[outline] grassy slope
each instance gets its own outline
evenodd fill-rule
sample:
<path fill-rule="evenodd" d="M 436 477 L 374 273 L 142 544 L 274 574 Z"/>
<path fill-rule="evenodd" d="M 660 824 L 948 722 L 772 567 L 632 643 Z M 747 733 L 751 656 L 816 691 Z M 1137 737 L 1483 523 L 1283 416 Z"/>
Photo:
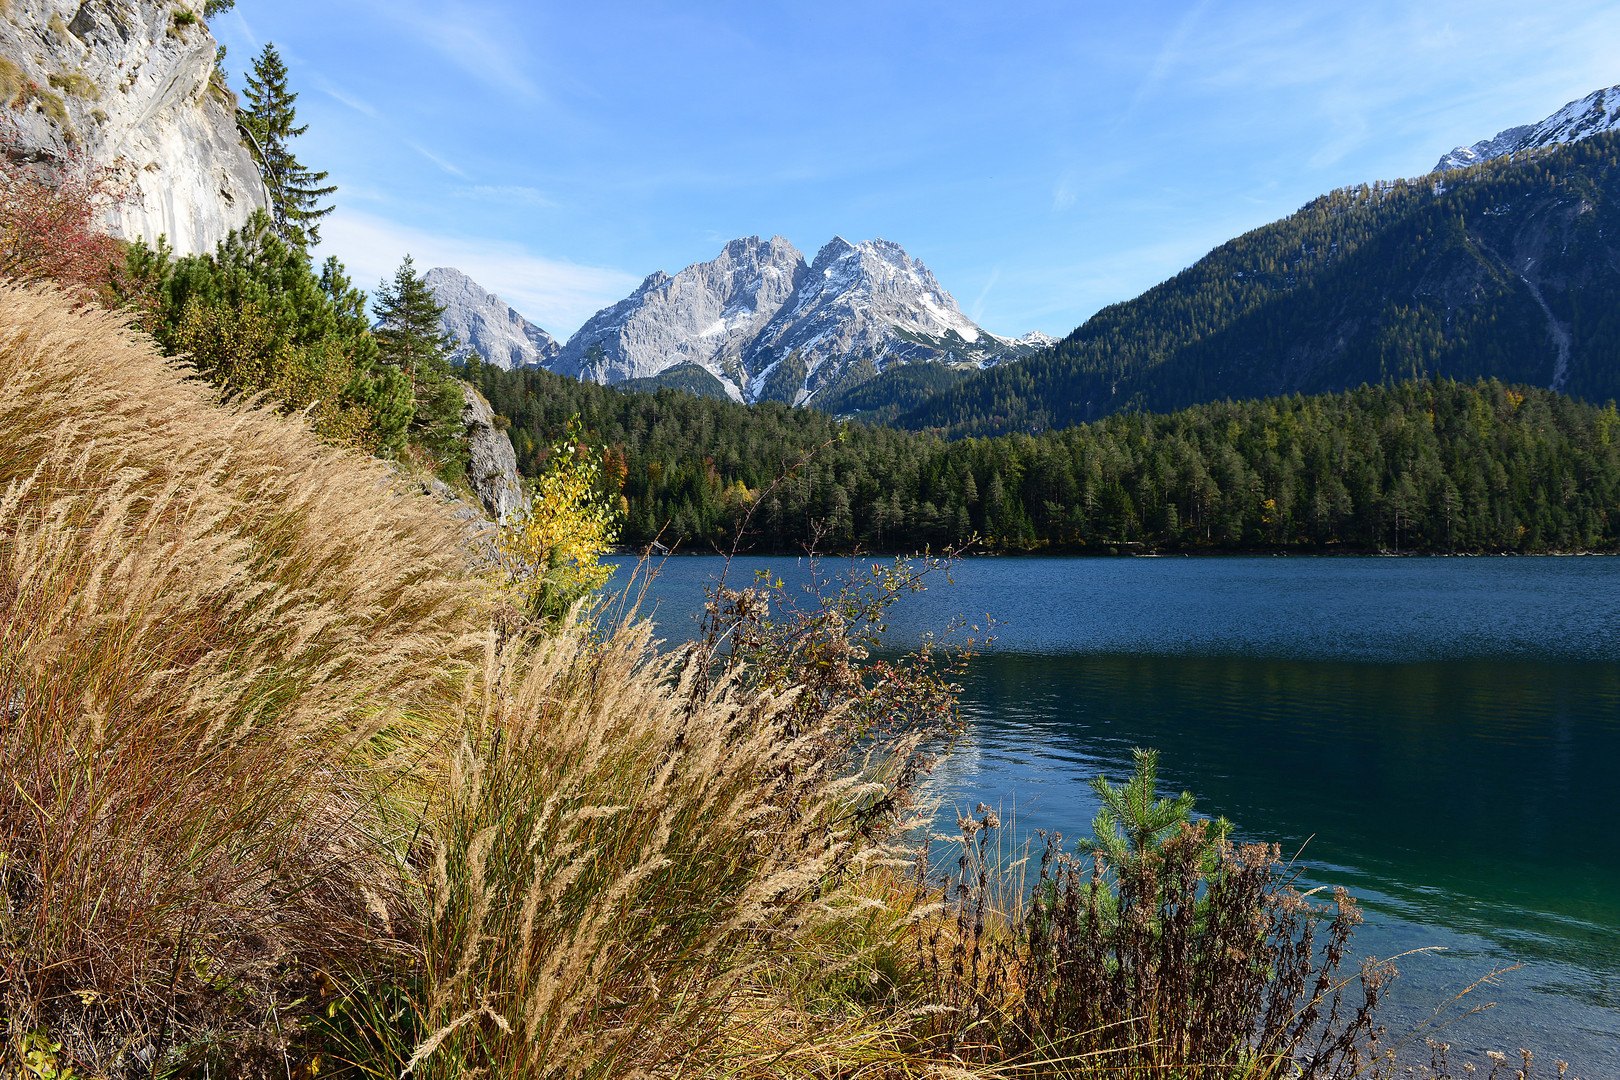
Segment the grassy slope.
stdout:
<path fill-rule="evenodd" d="M 862 848 L 849 812 L 874 792 L 852 793 L 827 749 L 825 721 L 772 689 L 677 678 L 681 657 L 655 654 L 648 625 L 570 625 L 541 636 L 501 606 L 489 583 L 467 570 L 464 528 L 375 459 L 332 449 L 274 410 L 228 407 L 104 311 L 72 308 L 61 292 L 0 287 L 0 671 L 0 1074 L 145 1077 L 155 1056 L 176 1076 L 316 1075 L 354 1061 L 365 1075 L 552 1077 L 592 1062 L 593 1076 L 628 1076 L 735 1051 L 737 1036 L 717 1041 L 742 980 L 822 909 L 807 902 Z"/>

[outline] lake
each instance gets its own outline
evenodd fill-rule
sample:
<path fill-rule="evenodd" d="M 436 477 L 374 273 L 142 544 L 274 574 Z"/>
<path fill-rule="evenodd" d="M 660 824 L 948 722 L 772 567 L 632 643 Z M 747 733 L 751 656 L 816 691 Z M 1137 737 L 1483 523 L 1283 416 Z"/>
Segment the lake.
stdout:
<path fill-rule="evenodd" d="M 1195 792 L 1199 814 L 1230 817 L 1242 837 L 1299 849 L 1309 883 L 1345 884 L 1361 901 L 1367 917 L 1352 952 L 1379 957 L 1430 945 L 1446 951 L 1406 959 L 1384 1015 L 1393 1032 L 1409 1027 L 1482 975 L 1507 964 L 1522 966 L 1466 1000 L 1496 1006 L 1447 1030 L 1443 1037 L 1464 1054 L 1529 1047 L 1543 1064 L 1562 1057 L 1586 1080 L 1620 1076 L 1620 601 L 1620 558 L 973 558 L 897 608 L 890 639 L 899 646 L 959 615 L 998 620 L 998 639 L 969 667 L 962 697 L 967 733 L 935 775 L 948 806 L 996 805 L 1019 826 L 1086 836 L 1097 805 L 1084 781 L 1100 772 L 1122 779 L 1136 745 L 1160 749 L 1162 788 Z M 721 560 L 692 555 L 666 560 L 650 594 L 663 637 L 682 639 Z M 765 566 L 795 586 L 808 572 L 793 558 L 746 558 L 731 569 L 734 585 Z"/>

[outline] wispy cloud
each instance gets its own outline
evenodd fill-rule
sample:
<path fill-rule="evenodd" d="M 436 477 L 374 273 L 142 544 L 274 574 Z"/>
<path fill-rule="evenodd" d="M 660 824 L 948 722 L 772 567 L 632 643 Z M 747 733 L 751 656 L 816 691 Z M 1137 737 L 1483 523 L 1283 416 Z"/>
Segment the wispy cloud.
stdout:
<path fill-rule="evenodd" d="M 369 103 L 342 89 L 320 74 L 314 73 L 310 77 L 312 83 L 321 91 L 346 106 L 369 117 L 376 118 L 378 114 L 376 108 Z"/>
<path fill-rule="evenodd" d="M 430 233 L 415 227 L 341 207 L 322 226 L 322 250 L 317 257 L 335 253 L 345 260 L 354 279 L 363 286 L 391 276 L 405 254 L 412 255 L 420 271 L 436 266 L 455 266 L 551 332 L 567 336 L 595 312 L 623 298 L 641 279 L 615 269 L 585 266 L 538 256 L 510 241 Z"/>
<path fill-rule="evenodd" d="M 1076 178 L 1075 170 L 1071 169 L 1064 172 L 1059 178 L 1053 189 L 1052 206 L 1053 211 L 1064 211 L 1073 205 L 1077 199 Z"/>
<path fill-rule="evenodd" d="M 491 4 L 437 3 L 425 6 L 397 0 L 371 0 L 371 6 L 392 25 L 406 31 L 420 43 L 438 53 L 472 79 L 526 99 L 541 97 L 540 87 L 530 76 L 527 60 L 516 53 L 514 37 L 498 33 L 511 17 L 511 13 Z"/>
<path fill-rule="evenodd" d="M 1187 51 L 1188 41 L 1202 16 L 1213 0 L 1198 0 L 1177 22 L 1169 37 L 1156 55 L 1153 63 L 1124 112 L 1116 123 L 1122 123 L 1134 113 L 1166 79 Z"/>
<path fill-rule="evenodd" d="M 454 194 L 458 197 L 473 200 L 500 204 L 550 208 L 558 206 L 557 202 L 538 189 L 532 187 L 513 185 L 472 185 L 455 189 Z"/>
<path fill-rule="evenodd" d="M 1185 100 L 1242 103 L 1247 112 L 1206 119 L 1245 132 L 1314 115 L 1317 139 L 1299 147 L 1299 165 L 1328 169 L 1351 157 L 1392 153 L 1405 141 L 1423 149 L 1401 172 L 1425 168 L 1454 142 L 1488 137 L 1501 127 L 1537 119 L 1569 98 L 1620 78 L 1613 51 L 1620 34 L 1620 11 L 1611 4 L 1575 3 L 1555 17 L 1512 0 L 1446 0 L 1391 10 L 1381 5 L 1316 7 L 1269 3 L 1221 9 L 1219 18 L 1204 19 L 1192 41 L 1184 31 L 1207 4 L 1206 0 L 1180 21 L 1132 104 L 1132 109 L 1166 78 L 1176 83 Z M 1501 119 L 1479 123 L 1483 112 L 1496 112 Z"/>
<path fill-rule="evenodd" d="M 249 45 L 256 52 L 259 48 L 259 39 L 252 29 L 247 20 L 239 10 L 231 13 L 237 32 Z"/>
<path fill-rule="evenodd" d="M 1000 277 L 1000 269 L 999 265 L 992 268 L 990 276 L 974 301 L 971 307 L 970 315 L 976 324 L 982 316 L 985 300 Z"/>
<path fill-rule="evenodd" d="M 407 144 L 413 149 L 448 173 L 464 179 L 470 179 L 467 173 L 449 161 L 413 140 L 407 140 Z"/>

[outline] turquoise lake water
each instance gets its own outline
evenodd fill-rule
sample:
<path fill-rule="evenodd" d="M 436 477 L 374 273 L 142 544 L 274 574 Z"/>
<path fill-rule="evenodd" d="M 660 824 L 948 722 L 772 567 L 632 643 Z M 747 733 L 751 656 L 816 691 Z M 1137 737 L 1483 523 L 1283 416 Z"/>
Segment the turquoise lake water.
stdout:
<path fill-rule="evenodd" d="M 897 609 L 890 639 L 899 646 L 959 615 L 998 620 L 998 641 L 972 664 L 963 685 L 967 734 L 935 773 L 946 807 L 988 802 L 1029 828 L 1086 836 L 1097 807 L 1084 781 L 1098 773 L 1124 777 L 1135 745 L 1160 749 L 1162 787 L 1196 793 L 1199 813 L 1230 817 L 1243 838 L 1278 841 L 1289 853 L 1302 845 L 1308 883 L 1346 884 L 1367 912 L 1353 952 L 1380 957 L 1431 945 L 1446 951 L 1407 959 L 1384 1014 L 1393 1032 L 1412 1025 L 1481 975 L 1506 964 L 1522 966 L 1466 1000 L 1496 1006 L 1449 1029 L 1443 1037 L 1464 1055 L 1529 1047 L 1540 1062 L 1563 1057 L 1587 1080 L 1620 1074 L 1620 557 L 1472 559 L 1302 558 L 972 559 Z M 683 639 L 721 560 L 696 556 L 667 559 L 650 594 L 663 637 Z M 732 566 L 734 585 L 765 566 L 794 586 L 808 570 L 792 558 L 748 558 Z"/>

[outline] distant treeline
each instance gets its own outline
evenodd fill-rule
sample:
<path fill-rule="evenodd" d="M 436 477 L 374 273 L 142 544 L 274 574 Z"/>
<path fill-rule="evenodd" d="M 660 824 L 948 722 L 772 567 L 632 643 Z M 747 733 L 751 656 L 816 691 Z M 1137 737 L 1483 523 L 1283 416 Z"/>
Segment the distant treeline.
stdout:
<path fill-rule="evenodd" d="M 756 502 L 745 548 L 795 550 L 820 529 L 827 550 L 909 551 L 958 543 L 975 536 L 990 550 L 1074 552 L 1300 550 L 1467 552 L 1614 550 L 1620 542 L 1620 421 L 1613 404 L 1599 408 L 1543 389 L 1425 379 L 1318 396 L 1206 404 L 1166 415 L 1124 414 L 1054 432 L 957 441 L 840 421 L 820 412 L 774 404 L 747 406 L 671 391 L 626 393 L 538 370 L 506 372 L 474 362 L 466 373 L 511 425 L 521 469 L 533 474 L 574 415 L 609 453 L 608 474 L 623 477 L 624 542 L 728 547 L 745 511 Z"/>

